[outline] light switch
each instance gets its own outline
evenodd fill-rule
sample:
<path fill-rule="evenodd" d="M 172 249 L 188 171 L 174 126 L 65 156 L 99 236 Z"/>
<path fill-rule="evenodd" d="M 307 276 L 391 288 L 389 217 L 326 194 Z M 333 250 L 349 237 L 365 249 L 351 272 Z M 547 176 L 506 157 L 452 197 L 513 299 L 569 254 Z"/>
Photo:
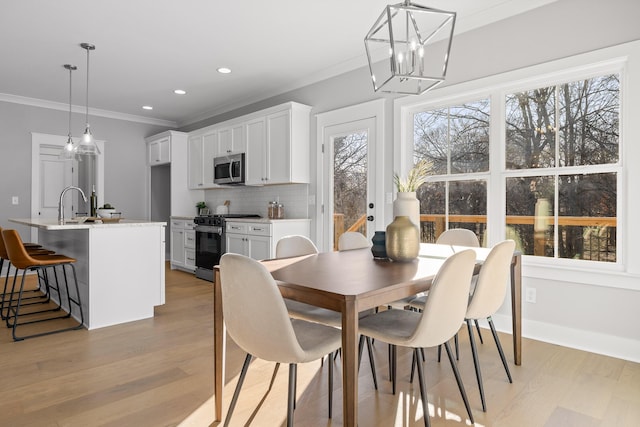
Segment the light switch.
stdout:
<path fill-rule="evenodd" d="M 13 196 L 12 199 L 12 204 L 14 205 L 18 205 L 19 203 L 19 197 L 17 196 Z"/>

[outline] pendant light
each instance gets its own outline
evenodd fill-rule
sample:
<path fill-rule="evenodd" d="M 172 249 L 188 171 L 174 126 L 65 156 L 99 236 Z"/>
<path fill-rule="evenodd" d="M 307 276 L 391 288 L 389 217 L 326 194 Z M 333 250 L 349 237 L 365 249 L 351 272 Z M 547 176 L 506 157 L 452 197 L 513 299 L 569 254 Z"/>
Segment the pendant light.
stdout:
<path fill-rule="evenodd" d="M 87 43 L 83 43 L 79 45 L 87 51 L 87 77 L 86 100 L 86 120 L 85 131 L 79 144 L 77 150 L 77 154 L 88 155 L 97 155 L 101 153 L 96 144 L 90 129 L 89 118 L 89 53 L 91 50 L 95 50 L 95 45 Z"/>
<path fill-rule="evenodd" d="M 406 94 L 420 94 L 436 86 L 444 81 L 454 32 L 456 13 L 430 8 L 413 3 L 409 0 L 403 0 L 405 2 L 387 6 L 365 37 L 365 45 L 372 80 L 375 91 Z"/>
<path fill-rule="evenodd" d="M 77 147 L 72 138 L 71 131 L 72 105 L 72 72 L 78 69 L 75 65 L 65 64 L 64 67 L 65 69 L 69 70 L 69 122 L 68 139 L 61 152 L 60 153 L 59 158 L 63 160 L 76 160 L 80 161 L 82 159 L 76 154 Z"/>

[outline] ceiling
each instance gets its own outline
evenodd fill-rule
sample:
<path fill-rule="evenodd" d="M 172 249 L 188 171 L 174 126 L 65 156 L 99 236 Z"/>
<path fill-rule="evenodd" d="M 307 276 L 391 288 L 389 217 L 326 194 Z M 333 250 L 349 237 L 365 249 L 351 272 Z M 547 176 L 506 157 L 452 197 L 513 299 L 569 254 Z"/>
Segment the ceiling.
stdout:
<path fill-rule="evenodd" d="M 0 3 L 0 99 L 68 109 L 68 71 L 62 67 L 66 62 L 79 67 L 73 75 L 74 104 L 81 112 L 85 105 L 86 69 L 86 51 L 78 45 L 84 41 L 97 46 L 90 54 L 90 113 L 109 115 L 111 111 L 137 119 L 177 126 L 193 122 L 366 65 L 363 37 L 387 4 L 397 2 L 386 0 L 247 0 L 243 1 L 193 0 L 13 0 Z M 420 5 L 457 12 L 456 33 L 460 33 L 551 2 L 556 0 L 417 0 Z M 218 67 L 229 67 L 234 72 L 225 75 L 215 72 Z M 173 93 L 173 89 L 184 89 L 188 94 L 180 96 Z M 152 111 L 142 110 L 143 105 L 153 105 Z"/>

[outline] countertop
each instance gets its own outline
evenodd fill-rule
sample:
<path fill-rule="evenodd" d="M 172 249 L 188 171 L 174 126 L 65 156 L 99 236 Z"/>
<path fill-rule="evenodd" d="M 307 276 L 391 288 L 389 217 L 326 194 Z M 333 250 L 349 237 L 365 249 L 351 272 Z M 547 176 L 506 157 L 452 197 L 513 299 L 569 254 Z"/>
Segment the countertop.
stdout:
<path fill-rule="evenodd" d="M 310 219 L 306 219 L 302 218 L 298 219 L 292 218 L 279 219 L 259 218 L 229 218 L 225 221 L 230 222 L 256 223 L 270 223 L 293 222 L 298 222 L 311 221 Z"/>
<path fill-rule="evenodd" d="M 100 222 L 88 223 L 74 223 L 73 220 L 68 220 L 63 224 L 59 224 L 57 219 L 25 218 L 20 218 L 16 219 L 9 219 L 10 222 L 35 227 L 46 230 L 72 230 L 83 229 L 102 228 L 125 227 L 165 226 L 167 225 L 166 222 L 162 222 L 139 220 L 131 220 L 123 219 L 117 223 L 110 223 L 104 224 Z"/>

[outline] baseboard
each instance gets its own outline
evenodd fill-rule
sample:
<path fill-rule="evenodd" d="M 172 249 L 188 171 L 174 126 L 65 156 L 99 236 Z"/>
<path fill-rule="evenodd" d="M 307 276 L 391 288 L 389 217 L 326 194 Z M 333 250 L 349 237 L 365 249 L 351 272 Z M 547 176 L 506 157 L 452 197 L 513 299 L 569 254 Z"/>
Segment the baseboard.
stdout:
<path fill-rule="evenodd" d="M 634 362 L 640 363 L 640 341 L 605 334 L 565 327 L 547 323 L 523 319 L 522 324 L 522 333 L 524 337 L 562 346 L 609 356 Z M 511 316 L 497 314 L 492 317 L 497 330 L 511 334 L 512 328 Z M 523 360 L 526 360 L 526 355 L 523 355 Z"/>

